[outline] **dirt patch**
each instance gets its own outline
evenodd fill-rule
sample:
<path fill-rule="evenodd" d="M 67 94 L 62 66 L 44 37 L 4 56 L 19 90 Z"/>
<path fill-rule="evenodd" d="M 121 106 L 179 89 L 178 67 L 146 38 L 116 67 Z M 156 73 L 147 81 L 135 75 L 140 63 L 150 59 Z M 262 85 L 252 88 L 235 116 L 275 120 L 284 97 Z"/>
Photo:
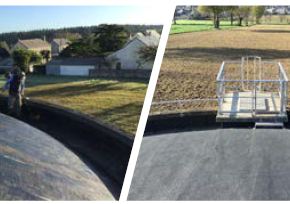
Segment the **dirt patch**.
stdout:
<path fill-rule="evenodd" d="M 258 26 L 253 26 L 246 28 L 240 28 L 229 30 L 197 32 L 174 35 L 169 36 L 159 76 L 154 95 L 153 101 L 157 102 L 159 101 L 183 99 L 208 98 L 217 98 L 215 80 L 221 64 L 225 60 L 238 60 L 243 56 L 252 55 L 259 56 L 263 59 L 280 61 L 284 67 L 288 75 L 290 75 L 290 38 L 289 36 L 290 26 L 284 25 L 279 26 L 271 25 L 262 25 Z M 213 101 L 203 101 L 199 102 L 186 104 L 172 104 L 152 106 L 151 113 L 162 112 L 190 111 L 204 109 L 216 109 L 217 103 Z M 289 95 L 290 86 L 287 91 Z"/>

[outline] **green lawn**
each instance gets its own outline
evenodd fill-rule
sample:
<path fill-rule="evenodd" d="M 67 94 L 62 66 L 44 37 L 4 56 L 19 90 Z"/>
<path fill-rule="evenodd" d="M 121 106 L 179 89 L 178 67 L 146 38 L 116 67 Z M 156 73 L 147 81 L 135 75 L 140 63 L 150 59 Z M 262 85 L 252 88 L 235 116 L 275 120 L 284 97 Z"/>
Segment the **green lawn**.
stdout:
<path fill-rule="evenodd" d="M 201 31 L 212 30 L 214 29 L 213 22 L 212 20 L 177 20 L 176 25 L 173 24 L 171 25 L 170 34 L 174 34 L 190 32 L 196 32 Z M 234 23 L 232 27 L 230 21 L 226 20 L 228 21 L 221 20 L 220 23 L 220 30 L 229 29 L 240 27 L 237 25 L 237 21 L 234 21 Z"/>
<path fill-rule="evenodd" d="M 211 20 L 177 20 L 176 23 L 178 24 L 174 25 L 174 24 L 171 25 L 170 34 L 176 34 L 181 33 L 194 32 L 210 30 L 214 30 L 213 21 Z M 262 17 L 260 21 L 262 22 L 259 22 L 263 25 L 289 25 L 290 23 L 290 16 L 288 15 L 284 16 L 282 20 L 277 16 L 272 16 L 271 20 L 270 22 L 269 17 Z M 231 29 L 239 27 L 237 24 L 239 22 L 235 21 L 234 20 L 234 24 L 232 27 L 230 21 L 228 20 L 221 19 L 220 22 L 220 29 L 222 30 L 227 29 Z M 255 23 L 254 24 L 250 21 L 249 20 L 249 25 L 254 25 Z M 245 25 L 245 21 L 243 21 L 243 26 Z"/>
<path fill-rule="evenodd" d="M 41 100 L 76 110 L 87 114 L 91 114 L 106 122 L 113 124 L 126 131 L 135 134 L 146 93 L 148 81 L 144 80 L 112 79 L 102 79 L 83 77 L 46 76 L 36 75 L 28 75 L 26 81 L 26 96 L 35 99 Z M 4 82 L 4 77 L 0 76 L 0 85 L 2 86 Z"/>

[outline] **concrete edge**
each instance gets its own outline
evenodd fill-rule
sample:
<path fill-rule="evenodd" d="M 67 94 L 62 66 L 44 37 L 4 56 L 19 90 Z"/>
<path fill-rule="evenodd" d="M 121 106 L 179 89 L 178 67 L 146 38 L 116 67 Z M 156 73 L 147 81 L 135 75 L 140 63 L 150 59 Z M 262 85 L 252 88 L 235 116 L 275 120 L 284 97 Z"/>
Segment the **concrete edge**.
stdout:
<path fill-rule="evenodd" d="M 198 111 L 178 113 L 159 114 L 153 115 L 149 115 L 145 129 L 144 136 L 149 136 L 163 133 L 174 132 L 180 132 L 186 130 L 200 129 L 219 128 L 221 127 L 221 122 L 216 122 L 217 111 L 211 110 L 206 110 L 202 111 Z M 241 122 L 239 123 L 223 123 L 223 127 L 253 127 L 255 122 Z M 289 128 L 290 126 L 289 122 L 284 122 L 285 127 Z M 290 109 L 287 112 L 288 117 L 290 117 Z"/>
<path fill-rule="evenodd" d="M 106 131 L 110 137 L 114 138 L 125 145 L 129 145 L 132 146 L 133 144 L 133 134 L 126 132 L 111 124 L 103 122 L 95 116 L 87 114 L 82 113 L 65 107 L 60 106 L 46 102 L 34 99 L 26 98 L 24 98 L 25 102 L 24 101 L 24 106 L 30 105 L 33 109 L 33 106 L 42 106 L 43 109 L 46 109 L 54 112 L 57 114 L 62 114 L 68 116 L 72 116 L 73 114 L 74 118 L 73 119 L 81 123 L 86 123 L 86 125 L 94 126 L 98 128 L 103 131 Z"/>
<path fill-rule="evenodd" d="M 198 128 L 206 126 L 215 126 L 216 124 L 216 111 L 212 110 L 207 110 L 209 111 L 201 111 L 189 112 L 177 113 L 161 114 L 153 115 L 149 115 L 146 126 L 144 135 L 151 135 L 166 132 L 173 132 L 180 131 L 186 129 Z"/>

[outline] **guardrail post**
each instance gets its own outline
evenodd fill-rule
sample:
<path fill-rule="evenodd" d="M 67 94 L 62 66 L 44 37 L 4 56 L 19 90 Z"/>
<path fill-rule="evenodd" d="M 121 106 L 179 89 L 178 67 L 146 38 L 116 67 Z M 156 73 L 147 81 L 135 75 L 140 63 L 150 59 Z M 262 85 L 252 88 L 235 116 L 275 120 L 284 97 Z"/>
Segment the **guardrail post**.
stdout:
<path fill-rule="evenodd" d="M 244 80 L 243 82 L 244 78 L 244 57 L 242 57 L 241 66 L 241 77 L 242 83 L 241 81 L 242 85 L 242 90 L 246 89 L 244 87 Z"/>
<path fill-rule="evenodd" d="M 256 110 L 257 106 L 256 108 L 257 104 L 257 84 L 255 79 L 254 84 L 255 89 L 254 92 L 254 114 L 256 117 Z"/>
<path fill-rule="evenodd" d="M 218 114 L 222 113 L 221 112 L 221 83 L 219 82 L 217 82 L 217 86 L 218 98 Z"/>
<path fill-rule="evenodd" d="M 280 106 L 280 114 L 282 115 L 284 111 L 284 82 L 281 82 L 281 91 Z"/>

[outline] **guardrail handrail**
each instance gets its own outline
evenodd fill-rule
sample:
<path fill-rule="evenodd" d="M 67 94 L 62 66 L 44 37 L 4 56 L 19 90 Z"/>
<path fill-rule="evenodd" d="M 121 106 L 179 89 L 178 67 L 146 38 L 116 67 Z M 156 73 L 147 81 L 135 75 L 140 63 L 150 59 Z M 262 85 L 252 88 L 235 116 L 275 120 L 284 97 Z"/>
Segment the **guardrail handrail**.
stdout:
<path fill-rule="evenodd" d="M 218 96 L 218 113 L 232 113 L 229 111 L 240 112 L 247 110 L 255 116 L 258 112 L 258 106 L 257 100 L 263 98 L 271 98 L 275 100 L 279 99 L 280 103 L 277 101 L 272 102 L 275 107 L 277 102 L 280 108 L 275 108 L 266 108 L 263 110 L 269 111 L 268 113 L 274 112 L 279 110 L 280 115 L 286 113 L 287 95 L 287 88 L 289 80 L 283 67 L 280 62 L 269 61 L 269 60 L 262 63 L 262 58 L 257 56 L 248 56 L 246 57 L 242 57 L 242 60 L 232 61 L 223 61 L 216 79 Z M 226 98 L 232 98 L 231 104 L 235 98 L 240 101 L 235 101 L 236 105 L 240 104 L 242 98 L 249 98 L 252 105 L 247 105 L 244 109 L 239 108 L 233 109 L 233 106 L 225 106 L 226 111 L 222 109 Z M 273 69 L 278 69 L 278 74 L 272 72 L 273 68 L 270 66 L 268 70 L 266 65 L 276 65 Z M 242 97 L 240 94 L 241 92 L 246 92 Z M 227 74 L 228 69 L 226 68 L 230 65 L 230 70 Z M 241 64 L 241 68 L 235 65 Z M 227 90 L 232 90 L 231 92 L 227 92 Z M 234 92 L 238 96 L 234 96 Z M 235 73 L 235 68 L 237 72 Z"/>
<path fill-rule="evenodd" d="M 280 71 L 281 71 L 284 78 L 284 81 L 288 82 L 289 80 L 287 76 L 283 67 L 279 61 L 278 64 Z"/>

